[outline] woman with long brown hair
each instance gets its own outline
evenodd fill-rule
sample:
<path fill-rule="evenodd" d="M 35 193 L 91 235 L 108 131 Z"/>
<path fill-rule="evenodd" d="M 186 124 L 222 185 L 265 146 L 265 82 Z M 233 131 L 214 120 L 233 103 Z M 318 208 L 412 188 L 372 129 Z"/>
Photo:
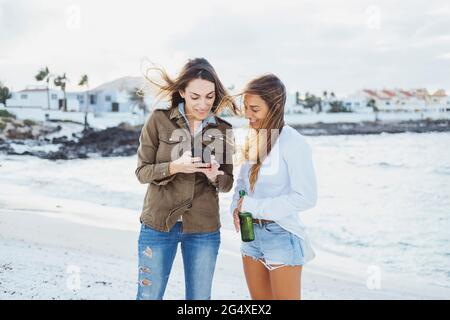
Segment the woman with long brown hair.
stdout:
<path fill-rule="evenodd" d="M 210 63 L 206 59 L 198 58 L 187 62 L 177 77 L 173 79 L 161 68 L 153 69 L 161 74 L 162 82 L 157 83 L 153 78 L 147 78 L 158 90 L 158 99 L 168 98 L 169 104 L 167 108 L 153 111 L 142 128 L 138 153 L 138 163 L 135 173 L 140 183 L 148 185 L 140 218 L 141 228 L 138 244 L 139 271 L 137 299 L 162 299 L 164 294 L 179 242 L 181 246 L 185 276 L 185 285 L 186 299 L 210 299 L 212 282 L 220 241 L 219 192 L 228 192 L 233 186 L 233 163 L 227 160 L 232 158 L 233 150 L 230 124 L 218 116 L 222 108 L 229 107 L 233 113 L 237 111 L 235 103 L 227 97 L 227 92 Z"/>
<path fill-rule="evenodd" d="M 275 75 L 269 74 L 250 81 L 245 88 L 242 95 L 244 103 L 246 117 L 249 121 L 250 129 L 243 150 L 243 163 L 239 174 L 231 207 L 236 231 L 240 230 L 239 212 L 248 212 L 253 215 L 254 241 L 242 242 L 241 250 L 245 275 L 250 294 L 253 299 L 301 299 L 301 273 L 303 265 L 315 256 L 309 241 L 303 224 L 298 214 L 315 206 L 317 197 L 315 176 L 310 147 L 302 135 L 284 122 L 284 109 L 286 101 L 286 90 L 284 84 Z M 242 198 L 238 193 L 242 190 L 247 193 Z"/>

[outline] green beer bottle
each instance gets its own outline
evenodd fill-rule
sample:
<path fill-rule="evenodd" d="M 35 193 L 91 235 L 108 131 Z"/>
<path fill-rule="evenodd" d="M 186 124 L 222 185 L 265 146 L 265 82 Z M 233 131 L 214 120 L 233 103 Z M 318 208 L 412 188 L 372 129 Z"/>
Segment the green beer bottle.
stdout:
<path fill-rule="evenodd" d="M 255 238 L 253 224 L 253 219 L 251 213 L 247 212 L 239 212 L 238 217 L 239 215 L 241 234 L 241 238 L 243 242 L 250 242 L 254 240 Z M 239 191 L 240 198 L 244 197 L 247 193 L 243 190 Z"/>

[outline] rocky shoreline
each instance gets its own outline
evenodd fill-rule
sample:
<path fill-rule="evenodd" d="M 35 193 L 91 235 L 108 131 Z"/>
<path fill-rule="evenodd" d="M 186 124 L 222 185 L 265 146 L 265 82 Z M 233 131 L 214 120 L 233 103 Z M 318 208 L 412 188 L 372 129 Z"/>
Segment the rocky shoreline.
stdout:
<path fill-rule="evenodd" d="M 9 155 L 29 155 L 51 160 L 61 160 L 80 159 L 92 157 L 103 157 L 126 156 L 136 154 L 139 143 L 139 137 L 142 126 L 138 126 L 134 127 L 126 123 L 122 123 L 118 126 L 108 128 L 104 130 L 98 130 L 90 128 L 73 134 L 69 137 L 65 135 L 49 139 L 44 134 L 39 136 L 35 139 L 8 139 L 0 135 L 0 151 Z M 13 146 L 21 145 L 30 149 L 23 152 L 17 152 Z M 57 150 L 49 150 L 48 146 L 55 146 Z"/>
<path fill-rule="evenodd" d="M 0 118 L 4 125 L 0 129 L 0 153 L 11 155 L 30 155 L 49 160 L 61 160 L 80 159 L 94 157 L 105 157 L 128 156 L 136 154 L 139 143 L 139 137 L 142 126 L 134 126 L 124 123 L 102 130 L 91 129 L 83 130 L 80 124 L 80 131 L 69 136 L 64 135 L 51 138 L 47 137 L 53 133 L 60 131 L 63 124 L 49 123 L 38 123 L 31 121 Z M 291 125 L 305 136 L 373 134 L 415 132 L 413 133 L 436 132 L 450 132 L 450 120 L 428 120 L 388 122 L 333 123 L 323 123 Z M 18 145 L 25 151 L 16 151 Z"/>
<path fill-rule="evenodd" d="M 366 135 L 386 133 L 403 133 L 410 132 L 415 133 L 438 132 L 450 132 L 450 120 L 445 119 L 437 120 L 426 119 L 424 120 L 396 121 L 394 122 L 369 122 L 347 123 L 323 123 L 321 122 L 313 124 L 292 125 L 292 127 L 296 129 L 304 135 L 309 136 L 334 135 Z"/>

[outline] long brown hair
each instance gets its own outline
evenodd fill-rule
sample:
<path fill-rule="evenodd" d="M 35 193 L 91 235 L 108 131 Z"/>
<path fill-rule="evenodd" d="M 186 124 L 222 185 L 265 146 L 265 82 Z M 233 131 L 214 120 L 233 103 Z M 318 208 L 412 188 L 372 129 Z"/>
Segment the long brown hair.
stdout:
<path fill-rule="evenodd" d="M 286 101 L 286 88 L 282 81 L 276 76 L 272 74 L 267 74 L 254 79 L 249 82 L 244 89 L 243 95 L 247 94 L 258 95 L 261 99 L 265 101 L 269 109 L 267 116 L 262 122 L 259 129 L 250 129 L 249 134 L 244 145 L 243 154 L 244 159 L 248 161 L 251 160 L 255 161 L 250 170 L 250 174 L 249 178 L 251 191 L 253 192 L 262 163 L 272 149 L 284 125 L 284 109 Z M 252 148 L 255 152 L 251 154 Z"/>
<path fill-rule="evenodd" d="M 238 114 L 238 108 L 233 98 L 228 93 L 211 64 L 204 58 L 196 58 L 194 59 L 189 59 L 176 78 L 172 79 L 162 67 L 153 66 L 147 69 L 146 73 L 144 76 L 146 80 L 157 88 L 156 97 L 157 102 L 158 101 L 168 98 L 170 107 L 171 108 L 177 107 L 179 103 L 184 101 L 179 92 L 184 91 L 190 81 L 197 79 L 202 79 L 214 83 L 215 87 L 215 100 L 211 111 L 217 115 L 224 109 L 228 109 L 234 114 Z M 163 83 L 158 83 L 155 79 L 149 76 L 151 72 L 158 72 Z"/>

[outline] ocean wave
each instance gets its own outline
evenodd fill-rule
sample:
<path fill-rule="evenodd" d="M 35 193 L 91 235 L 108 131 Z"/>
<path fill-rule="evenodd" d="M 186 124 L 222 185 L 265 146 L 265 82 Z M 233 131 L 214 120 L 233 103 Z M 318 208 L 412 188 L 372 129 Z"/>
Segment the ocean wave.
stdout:
<path fill-rule="evenodd" d="M 404 249 L 409 248 L 420 248 L 420 246 L 407 242 L 403 241 L 398 241 L 397 244 L 398 245 L 402 248 Z"/>
<path fill-rule="evenodd" d="M 348 231 L 342 230 L 343 232 L 339 233 L 341 234 L 339 235 L 333 232 L 329 232 L 328 235 L 331 239 L 335 240 L 337 244 L 342 245 L 354 247 L 359 247 L 366 248 L 370 246 L 370 244 L 362 241 L 363 240 L 357 239 L 356 239 L 347 235 L 344 235 L 344 233 L 348 233 Z"/>
<path fill-rule="evenodd" d="M 407 166 L 403 163 L 393 163 L 382 161 L 380 162 L 375 163 L 376 166 L 386 167 L 399 168 L 407 168 Z"/>

